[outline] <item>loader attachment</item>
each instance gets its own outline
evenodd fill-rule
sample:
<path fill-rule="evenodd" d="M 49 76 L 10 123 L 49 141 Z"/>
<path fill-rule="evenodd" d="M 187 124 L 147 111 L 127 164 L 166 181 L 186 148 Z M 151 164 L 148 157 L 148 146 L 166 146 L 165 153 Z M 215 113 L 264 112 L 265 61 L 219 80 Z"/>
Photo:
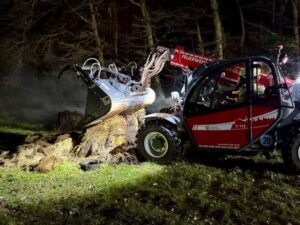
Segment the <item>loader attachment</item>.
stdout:
<path fill-rule="evenodd" d="M 169 54 L 168 49 L 158 49 L 154 52 L 150 53 L 144 66 L 137 71 L 138 67 L 133 63 L 129 64 L 132 68 L 122 70 L 122 68 L 118 68 L 115 64 L 111 64 L 107 67 L 103 67 L 98 60 L 94 58 L 90 58 L 85 61 L 82 66 L 76 64 L 71 67 L 75 72 L 83 81 L 88 87 L 88 94 L 84 118 L 83 126 L 88 127 L 101 122 L 115 115 L 125 113 L 133 113 L 152 104 L 155 100 L 155 92 L 150 86 L 151 78 L 159 73 L 163 69 L 165 62 L 169 60 Z M 126 73 L 121 71 L 132 71 Z"/>

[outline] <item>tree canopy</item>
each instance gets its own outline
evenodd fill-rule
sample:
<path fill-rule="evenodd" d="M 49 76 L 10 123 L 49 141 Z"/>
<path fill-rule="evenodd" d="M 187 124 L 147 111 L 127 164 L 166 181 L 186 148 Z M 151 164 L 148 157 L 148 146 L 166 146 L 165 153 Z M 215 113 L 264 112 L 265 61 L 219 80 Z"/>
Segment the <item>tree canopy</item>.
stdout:
<path fill-rule="evenodd" d="M 18 0 L 5 0 L 0 3 L 1 26 L 0 35 L 1 64 L 17 61 L 29 63 L 35 66 L 46 66 L 50 59 L 65 62 L 81 61 L 88 56 L 97 56 L 103 64 L 113 61 L 120 63 L 134 60 L 141 61 L 154 45 L 163 45 L 167 47 L 175 47 L 178 43 L 191 51 L 212 56 L 228 58 L 252 54 L 274 54 L 274 47 L 278 44 L 284 44 L 292 57 L 299 57 L 299 20 L 300 0 L 277 0 L 267 1 L 257 0 L 253 1 L 245 0 L 191 0 L 182 2 L 178 0 L 156 0 L 152 1 L 142 0 L 45 0 L 41 1 L 35 0 L 22 1 Z"/>

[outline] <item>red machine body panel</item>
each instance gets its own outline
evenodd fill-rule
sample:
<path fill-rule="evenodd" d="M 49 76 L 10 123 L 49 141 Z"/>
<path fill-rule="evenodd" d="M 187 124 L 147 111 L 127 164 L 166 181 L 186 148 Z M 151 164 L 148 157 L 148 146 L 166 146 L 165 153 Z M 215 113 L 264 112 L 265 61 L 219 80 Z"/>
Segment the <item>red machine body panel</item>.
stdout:
<path fill-rule="evenodd" d="M 189 129 L 192 133 L 196 143 L 199 147 L 206 148 L 229 149 L 239 149 L 248 144 L 250 135 L 254 140 L 267 130 L 276 120 L 279 114 L 277 106 L 266 106 L 254 105 L 252 108 L 252 118 L 249 114 L 249 106 L 244 106 L 226 111 L 211 113 L 204 115 L 195 116 L 187 118 L 187 122 Z"/>
<path fill-rule="evenodd" d="M 206 115 L 204 115 L 187 118 L 187 124 L 195 139 L 196 144 L 200 147 L 207 148 L 237 149 L 247 144 L 248 142 L 247 138 L 247 134 L 249 130 L 248 113 L 248 107 L 244 107 L 222 112 L 211 113 Z"/>

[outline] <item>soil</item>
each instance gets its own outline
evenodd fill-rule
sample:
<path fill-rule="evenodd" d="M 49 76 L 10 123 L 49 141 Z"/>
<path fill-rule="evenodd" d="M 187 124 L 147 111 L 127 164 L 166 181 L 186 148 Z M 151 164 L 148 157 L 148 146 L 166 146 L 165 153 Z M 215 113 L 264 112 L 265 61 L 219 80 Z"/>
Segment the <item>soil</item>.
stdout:
<path fill-rule="evenodd" d="M 44 137 L 37 135 L 26 136 L 10 134 L 1 134 L 0 143 L 0 165 L 7 167 L 18 167 L 30 171 L 47 172 L 62 164 L 66 160 L 73 161 L 77 163 L 87 162 L 95 160 L 99 161 L 100 163 L 117 164 L 121 163 L 134 164 L 138 163 L 137 157 L 135 153 L 135 139 L 141 118 L 141 110 L 139 112 L 127 115 L 117 115 L 101 123 L 87 129 L 81 133 L 69 132 L 48 137 Z M 66 119 L 61 125 L 66 124 L 68 129 L 70 120 Z M 60 126 L 60 130 L 64 130 L 65 126 Z M 74 118 L 68 116 L 64 118 Z"/>

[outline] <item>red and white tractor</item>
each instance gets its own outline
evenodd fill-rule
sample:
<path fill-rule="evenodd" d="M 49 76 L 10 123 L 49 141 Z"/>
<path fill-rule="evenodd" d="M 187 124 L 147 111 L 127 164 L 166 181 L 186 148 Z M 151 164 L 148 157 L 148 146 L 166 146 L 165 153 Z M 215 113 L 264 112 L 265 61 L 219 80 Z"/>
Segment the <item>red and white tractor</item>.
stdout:
<path fill-rule="evenodd" d="M 170 64 L 186 69 L 197 68 L 190 72 L 190 77 L 185 89 L 184 96 L 175 95 L 180 106 L 168 113 L 154 113 L 146 116 L 137 136 L 138 152 L 142 158 L 159 163 L 169 163 L 182 153 L 183 142 L 190 140 L 193 144 L 194 148 L 200 151 L 214 151 L 228 153 L 253 153 L 260 152 L 267 153 L 273 151 L 275 147 L 280 148 L 284 160 L 288 166 L 300 171 L 300 103 L 292 101 L 289 89 L 293 82 L 284 78 L 281 73 L 279 63 L 274 61 L 267 57 L 261 56 L 247 57 L 229 61 L 221 61 L 185 52 L 181 48 L 177 48 L 173 51 L 163 48 L 157 50 L 169 53 Z"/>

